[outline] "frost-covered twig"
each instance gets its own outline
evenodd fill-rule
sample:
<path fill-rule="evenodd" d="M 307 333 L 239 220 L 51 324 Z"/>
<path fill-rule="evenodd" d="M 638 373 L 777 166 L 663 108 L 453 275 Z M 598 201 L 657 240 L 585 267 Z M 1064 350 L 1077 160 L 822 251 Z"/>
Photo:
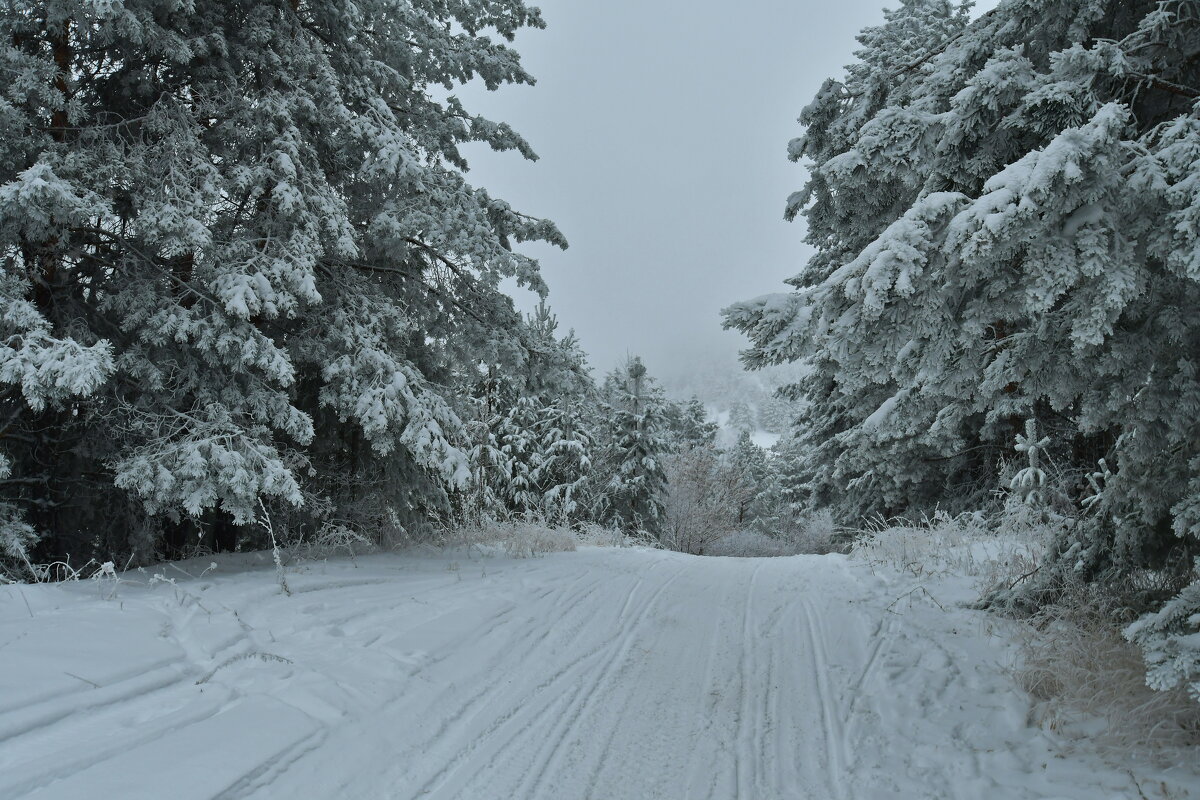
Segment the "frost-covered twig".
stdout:
<path fill-rule="evenodd" d="M 272 551 L 278 582 L 284 594 L 290 597 L 292 593 L 286 579 L 279 546 L 274 530 L 273 525 L 264 503 L 260 498 L 259 503 L 262 514 L 260 523 L 268 533 L 272 544 Z"/>
<path fill-rule="evenodd" d="M 923 592 L 941 611 L 946 611 L 945 607 L 922 585 L 918 585 L 898 597 L 884 609 L 885 611 L 893 613 L 892 608 L 901 600 L 919 591 Z"/>

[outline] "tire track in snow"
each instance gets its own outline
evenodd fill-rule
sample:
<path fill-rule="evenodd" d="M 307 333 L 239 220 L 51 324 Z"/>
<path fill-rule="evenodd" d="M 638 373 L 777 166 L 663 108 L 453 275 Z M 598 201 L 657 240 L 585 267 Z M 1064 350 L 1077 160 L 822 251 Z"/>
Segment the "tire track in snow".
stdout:
<path fill-rule="evenodd" d="M 260 791 L 269 793 L 272 782 L 289 768 L 320 747 L 327 740 L 328 730 L 321 726 L 313 733 L 290 748 L 279 753 L 263 762 L 255 771 L 243 778 L 241 782 L 232 787 L 215 800 L 229 800 L 248 797 Z"/>
<path fill-rule="evenodd" d="M 726 625 L 724 612 L 728 605 L 729 593 L 727 589 L 721 597 L 717 613 L 713 615 L 713 624 L 708 639 L 708 645 L 703 677 L 700 683 L 702 693 L 697 704 L 697 709 L 700 713 L 700 723 L 696 740 L 690 750 L 685 775 L 689 778 L 685 792 L 685 800 L 691 800 L 692 796 L 693 776 L 702 774 L 697 768 L 698 761 L 707 750 L 703 746 L 717 739 L 717 713 L 720 690 L 715 681 L 714 667 L 720 646 L 723 642 L 723 632 Z M 705 798 L 712 798 L 716 791 L 718 775 L 714 770 L 706 787 Z"/>
<path fill-rule="evenodd" d="M 560 737 L 553 738 L 549 754 L 544 759 L 532 782 L 526 781 L 531 790 L 540 788 L 555 758 L 559 756 L 562 746 L 590 710 L 594 708 L 602 687 L 606 689 L 621 672 L 636 637 L 636 632 L 666 589 L 687 571 L 686 563 L 680 570 L 665 581 L 638 612 L 598 677 L 586 687 L 582 686 L 572 697 L 573 715 L 567 719 Z M 611 750 L 620 728 L 615 726 L 610 729 L 601 749 L 601 757 L 589 770 L 588 785 L 594 785 L 608 763 L 606 756 Z M 627 695 L 617 715 L 618 720 L 623 718 L 630 699 Z M 576 706 L 575 701 L 582 696 L 583 702 L 582 706 Z M 536 796 L 532 794 L 521 794 L 522 798 Z"/>
<path fill-rule="evenodd" d="M 541 629 L 527 627 L 501 649 L 500 660 L 484 665 L 481 671 L 486 675 L 501 669 L 505 655 L 515 652 L 524 654 L 535 652 L 555 630 L 551 628 Z M 435 741 L 451 734 L 454 726 L 462 720 L 470 718 L 468 713 L 471 709 L 487 703 L 501 692 L 503 686 L 485 680 L 483 689 L 463 702 L 443 720 L 441 725 L 433 737 Z M 497 621 L 505 618 L 519 607 L 514 603 L 499 613 L 491 616 L 471 631 L 460 636 L 459 640 L 445 645 L 441 654 L 425 662 L 423 669 L 439 664 L 460 650 L 461 640 L 472 641 L 472 633 L 481 627 L 490 626 L 485 638 L 498 637 L 507 628 L 494 625 Z M 576 609 L 599 588 L 600 581 L 596 581 L 574 597 L 567 608 Z M 590 576 L 582 575 L 558 593 L 565 595 Z M 447 615 L 440 614 L 420 624 L 425 625 L 440 619 Z"/>
<path fill-rule="evenodd" d="M 586 660 L 595 662 L 595 656 L 607 652 L 607 658 L 601 655 L 598 664 L 582 672 L 575 679 L 575 687 L 562 702 L 560 697 L 551 701 L 551 706 L 563 705 L 549 733 L 539 728 L 536 733 L 538 743 L 533 762 L 513 797 L 527 798 L 539 796 L 546 777 L 556 765 L 562 749 L 581 720 L 588 715 L 620 670 L 621 665 L 631 648 L 637 631 L 657 601 L 670 585 L 686 571 L 686 565 L 659 585 L 632 615 L 632 622 L 623 623 L 622 614 L 628 615 L 632 597 L 645 582 L 645 575 L 662 562 L 657 561 L 639 575 L 639 580 L 627 595 L 615 622 L 619 636 L 606 640 L 585 659 L 581 658 L 572 662 L 572 667 Z M 525 725 L 508 737 L 492 757 L 498 759 L 513 750 L 520 751 L 528 734 L 540 720 L 538 714 L 531 714 Z M 483 763 L 465 782 L 469 783 L 490 765 Z M 593 775 L 598 773 L 604 766 L 603 758 L 592 770 Z"/>
<path fill-rule="evenodd" d="M 362 753 L 376 752 L 366 771 L 352 776 L 342 784 L 346 790 L 329 796 L 370 796 L 365 789 L 351 789 L 364 781 L 388 784 L 395 797 L 413 797 L 420 778 L 410 772 L 414 766 L 444 761 L 438 749 L 447 743 L 478 740 L 472 730 L 489 710 L 497 707 L 509 688 L 501 680 L 504 676 L 523 673 L 527 658 L 541 664 L 540 649 L 550 634 L 581 627 L 586 617 L 590 598 L 603 582 L 594 572 L 583 571 L 549 589 L 533 586 L 534 592 L 524 596 L 510 592 L 490 593 L 476 599 L 489 604 L 503 603 L 503 607 L 456 631 L 451 638 L 442 637 L 411 675 L 418 678 L 441 663 L 460 670 L 448 682 L 400 679 L 391 695 L 378 699 L 356 725 L 411 726 L 414 719 L 435 721 L 436 728 L 397 747 L 384 739 Z M 550 628 L 523 624 L 524 616 L 514 616 L 514 610 L 544 616 L 538 608 L 547 604 L 559 609 L 558 625 Z M 402 667 L 413 667 L 401 654 L 393 655 L 387 646 L 363 648 L 390 657 Z M 434 628 L 433 634 L 439 636 L 437 621 L 448 616 L 440 613 L 404 630 L 408 634 L 425 625 Z M 337 734 L 340 741 L 355 740 L 355 732 L 341 728 Z M 455 661 L 465 653 L 479 654 L 473 659 Z M 397 636 L 388 636 L 384 645 L 396 643 Z M 464 698 L 463 689 L 478 689 Z M 458 608 L 459 613 L 473 609 L 470 605 Z"/>
<path fill-rule="evenodd" d="M 542 664 L 539 648 L 553 630 L 581 626 L 589 598 L 603 582 L 593 573 L 583 572 L 557 589 L 535 595 L 544 602 L 553 594 L 552 603 L 567 610 L 554 628 L 520 625 L 520 619 L 507 619 L 504 626 L 492 628 L 480 639 L 474 639 L 469 632 L 462 632 L 453 640 L 443 642 L 436 659 L 422 663 L 422 670 L 446 660 L 449 654 L 482 653 L 482 660 L 471 660 L 471 672 L 458 675 L 433 693 L 425 692 L 421 684 L 407 683 L 399 693 L 383 701 L 370 717 L 375 725 L 404 725 L 414 719 L 437 720 L 435 729 L 415 737 L 399 748 L 375 747 L 376 758 L 363 768 L 377 771 L 351 775 L 332 796 L 372 796 L 357 788 L 364 782 L 388 785 L 392 796 L 405 798 L 416 797 L 423 778 L 410 770 L 425 763 L 444 764 L 436 773 L 440 775 L 466 757 L 482 741 L 483 735 L 472 731 L 480 719 L 499 706 L 501 698 L 512 689 L 498 680 L 506 675 L 521 674 L 528 660 Z M 500 715 L 491 722 L 491 728 L 496 728 L 520 709 L 500 708 Z M 447 742 L 471 742 L 466 750 L 442 754 Z M 481 687 L 464 700 L 462 690 L 466 687 Z M 537 607 L 524 607 L 520 598 L 511 598 L 526 611 L 537 613 Z M 355 738 L 355 733 L 343 730 L 338 735 L 343 740 Z"/>
<path fill-rule="evenodd" d="M 561 666 L 539 683 L 527 689 L 521 702 L 503 711 L 484 729 L 471 736 L 467 747 L 459 751 L 440 769 L 424 782 L 418 794 L 437 796 L 453 788 L 455 784 L 467 784 L 473 780 L 494 761 L 518 745 L 524 735 L 541 721 L 542 713 L 563 702 L 561 697 L 550 698 L 545 704 L 539 706 L 528 702 L 565 679 L 573 677 L 580 665 L 592 660 L 613 645 L 613 640 L 606 640 Z M 521 660 L 537 660 L 538 648 L 553 635 L 558 636 L 565 621 L 560 617 L 555 624 L 541 629 L 529 627 L 529 635 L 541 633 L 529 648 L 514 647 L 510 649 L 521 652 Z M 500 697 L 511 692 L 511 687 L 494 686 L 463 705 L 456 717 L 461 718 L 473 707 L 496 704 Z M 569 608 L 582 610 L 584 614 L 569 641 L 574 641 L 586 625 L 588 608 L 582 601 L 590 598 L 602 585 L 604 581 L 595 581 L 586 594 L 576 597 Z M 470 774 L 454 775 L 474 754 L 490 749 L 490 758 L 485 760 Z M 435 741 L 443 738 L 460 739 L 462 731 L 454 732 L 443 726 L 433 737 Z M 491 747 L 491 739 L 502 732 L 507 734 L 505 740 Z M 567 701 L 567 709 L 583 689 L 577 688 Z M 658 562 L 653 562 L 642 574 L 652 569 Z M 508 731 L 514 723 L 520 725 L 516 730 Z M 579 679 L 584 681 L 589 673 L 585 671 Z M 485 713 L 481 707 L 476 715 Z M 468 723 L 476 714 L 466 718 Z"/>
<path fill-rule="evenodd" d="M 760 778 L 765 778 L 769 767 L 772 781 L 762 787 L 762 797 L 772 786 L 778 788 L 786 785 L 782 772 L 785 764 L 790 761 L 784 748 L 782 722 L 783 718 L 780 709 L 780 690 L 778 682 L 787 672 L 782 662 L 783 653 L 777 637 L 786 608 L 786 600 L 781 600 L 768 617 L 760 636 L 767 651 L 764 688 L 761 694 L 761 710 L 757 732 L 756 751 L 764 756 L 771 752 L 772 763 L 764 763 Z M 770 596 L 779 596 L 777 592 Z"/>
<path fill-rule="evenodd" d="M 413 604 L 425 606 L 430 604 L 417 598 L 413 593 L 397 601 L 395 591 L 359 597 L 350 612 L 343 609 L 339 613 L 329 614 L 316 613 L 327 609 L 310 606 L 300 610 L 313 618 L 312 622 L 289 631 L 289 635 L 302 632 L 310 632 L 318 625 L 344 627 L 349 637 L 365 630 L 377 631 L 379 620 L 390 619 L 393 623 Z M 481 588 L 473 582 L 460 580 L 433 586 L 433 590 L 440 590 L 447 586 L 465 584 L 460 589 L 438 596 L 439 601 L 473 598 Z M 392 638 L 412 629 L 458 613 L 462 609 L 456 605 L 447 605 L 431 617 L 422 618 L 403 628 L 391 627 Z"/>
<path fill-rule="evenodd" d="M 19 797 L 60 778 L 78 773 L 120 754 L 153 742 L 178 729 L 207 720 L 219 713 L 228 696 L 224 695 L 207 700 L 181 704 L 129 728 L 127 720 L 144 709 L 158 712 L 181 686 L 190 686 L 191 680 L 173 681 L 154 689 L 154 683 L 145 683 L 146 693 L 127 696 L 120 701 L 89 709 L 82 719 L 75 716 L 30 732 L 29 739 L 38 745 L 39 757 L 22 759 L 20 780 L 10 782 L 10 777 L 16 770 L 0 769 L 0 796 L 7 798 Z M 68 742 L 90 742 L 88 747 L 66 748 Z"/>
<path fill-rule="evenodd" d="M 82 771 L 120 752 L 142 746 L 175 729 L 207 720 L 221 710 L 221 702 L 212 694 L 206 702 L 191 695 L 196 678 L 221 662 L 233 650 L 235 656 L 255 646 L 243 627 L 205 646 L 179 633 L 197 621 L 210 621 L 214 615 L 206 610 L 203 616 L 192 605 L 185 613 L 168 604 L 161 613 L 165 627 L 160 636 L 170 639 L 179 650 L 174 657 L 139 664 L 137 669 L 116 676 L 106 684 L 12 708 L 0 714 L 0 742 L 19 736 L 26 742 L 41 742 L 37 749 L 38 757 L 22 760 L 27 776 L 23 789 L 3 784 L 7 765 L 0 758 L 0 784 L 8 792 L 22 793 L 50 779 Z M 62 744 L 75 738 L 98 742 L 88 749 L 62 749 Z M 237 617 L 231 612 L 225 622 Z M 45 762 L 44 770 L 36 765 Z"/>
<path fill-rule="evenodd" d="M 829 663 L 822 636 L 823 630 L 808 598 L 802 597 L 799 605 L 805 613 L 802 622 L 810 647 L 810 653 L 823 725 L 826 754 L 826 780 L 835 798 L 846 798 L 844 771 L 847 761 L 844 751 L 845 735 L 841 717 L 832 706 L 833 696 L 828 678 Z"/>
<path fill-rule="evenodd" d="M 763 560 L 755 564 L 750 574 L 743 609 L 741 633 L 741 666 L 739 676 L 739 711 L 737 717 L 736 753 L 734 762 L 735 780 L 739 797 L 753 798 L 759 784 L 762 769 L 761 752 L 756 746 L 755 732 L 760 726 L 762 721 L 758 716 L 761 710 L 746 687 L 748 682 L 756 673 L 756 638 L 754 634 L 754 592 L 758 575 L 767 562 Z M 751 724 L 747 723 L 752 714 L 755 718 Z"/>

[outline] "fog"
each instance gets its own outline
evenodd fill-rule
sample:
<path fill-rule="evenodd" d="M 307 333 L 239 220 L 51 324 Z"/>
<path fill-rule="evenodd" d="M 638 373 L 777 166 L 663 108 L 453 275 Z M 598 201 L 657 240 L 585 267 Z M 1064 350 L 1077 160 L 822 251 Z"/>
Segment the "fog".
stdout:
<path fill-rule="evenodd" d="M 865 25 L 882 22 L 881 0 L 813 2 L 675 0 L 543 1 L 547 29 L 523 32 L 514 43 L 538 85 L 503 88 L 494 94 L 474 85 L 459 93 L 470 110 L 509 122 L 531 142 L 541 159 L 531 164 L 515 153 L 494 154 L 480 146 L 467 150 L 472 180 L 523 211 L 555 219 L 571 244 L 567 251 L 527 244 L 525 251 L 540 258 L 550 289 L 549 301 L 564 327 L 574 327 L 598 372 L 605 372 L 627 353 L 643 355 L 653 373 L 669 377 L 715 359 L 732 361 L 743 337 L 721 329 L 720 309 L 738 300 L 785 288 L 781 282 L 800 270 L 808 252 L 802 222 L 783 221 L 784 202 L 805 180 L 803 168 L 786 160 L 786 143 L 801 131 L 795 119 L 828 75 L 841 75 L 857 46 L 853 36 Z M 537 298 L 515 290 L 519 305 L 529 309 Z"/>

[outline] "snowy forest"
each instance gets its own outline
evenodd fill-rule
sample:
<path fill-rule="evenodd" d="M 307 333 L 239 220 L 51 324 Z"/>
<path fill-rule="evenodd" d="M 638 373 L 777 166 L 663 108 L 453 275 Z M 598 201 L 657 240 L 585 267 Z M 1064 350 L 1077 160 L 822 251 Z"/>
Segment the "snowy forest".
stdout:
<path fill-rule="evenodd" d="M 43 617 L 84 597 L 115 615 L 170 588 L 183 691 L 212 688 L 193 715 L 216 740 L 243 726 L 285 742 L 225 779 L 194 765 L 196 796 L 411 797 L 572 797 L 607 786 L 613 797 L 1060 797 L 1069 778 L 1030 765 L 1028 783 L 931 767 L 896 742 L 966 724 L 970 752 L 1011 752 L 1022 765 L 1051 761 L 1053 738 L 1031 740 L 1018 704 L 1007 735 L 970 716 L 926 718 L 1010 689 L 1011 677 L 968 677 L 999 658 L 974 638 L 931 668 L 927 649 L 895 632 L 896 603 L 927 601 L 910 624 L 939 642 L 973 626 L 1024 625 L 1030 636 L 1017 670 L 1030 697 L 1069 695 L 1065 647 L 1088 653 L 1087 701 L 1124 670 L 1111 696 L 1143 691 L 1129 715 L 1175 737 L 1157 778 L 1164 798 L 1200 791 L 1200 775 L 1177 775 L 1200 744 L 1200 2 L 1191 0 L 1003 0 L 983 11 L 949 0 L 903 0 L 861 31 L 845 72 L 827 78 L 804 108 L 779 170 L 798 177 L 784 213 L 804 242 L 781 292 L 734 298 L 709 322 L 743 336 L 740 364 L 689 363 L 660 379 L 640 356 L 597 365 L 560 312 L 532 245 L 566 249 L 568 229 L 514 207 L 474 181 L 465 153 L 474 146 L 536 162 L 535 148 L 511 125 L 472 112 L 457 90 L 534 85 L 516 48 L 523 31 L 548 28 L 542 12 L 520 0 L 9 0 L 0 18 L 0 592 L 12 590 L 0 626 L 0 672 L 9 641 L 36 648 Z M 292 609 L 293 594 L 392 581 L 390 556 L 422 586 L 482 558 L 475 598 L 544 620 L 547 634 L 517 633 L 506 613 L 457 623 L 387 621 L 421 639 L 383 666 L 364 656 L 362 678 L 381 685 L 462 651 L 485 671 L 438 667 L 437 709 L 465 706 L 425 735 L 380 718 L 374 749 L 354 755 L 354 778 L 331 777 L 308 752 L 343 739 L 328 719 L 376 712 L 345 688 L 229 706 L 253 687 L 304 693 L 343 669 L 320 661 L 343 644 L 278 645 Z M 68 797 L 83 784 L 131 798 L 117 752 L 75 767 L 48 744 L 71 707 L 116 710 L 71 693 L 117 687 L 85 671 L 71 690 L 49 686 L 18 702 L 51 656 L 21 650 L 0 688 L 0 774 L 0 795 Z M 686 772 L 637 772 L 649 784 L 605 783 L 656 734 L 633 708 L 682 715 L 680 686 L 618 678 L 642 644 L 658 676 L 707 647 L 692 681 L 712 683 L 702 746 L 677 744 Z M 890 657 L 899 676 L 955 674 L 931 701 L 924 682 L 906 699 L 852 699 L 889 692 L 878 672 Z M 380 609 L 400 597 L 459 610 L 462 596 L 368 589 L 345 607 Z M 232 571 L 221 606 L 248 605 L 220 624 L 200 599 L 209 571 Z M 610 642 L 574 612 L 605 584 Z M 281 595 L 258 606 L 247 571 L 260 555 Z M 580 561 L 525 567 L 485 559 L 576 551 Z M 1139 796 L 1091 762 L 1098 781 L 1077 796 Z M 579 665 L 586 686 L 559 703 L 540 694 Z M 507 674 L 520 675 L 528 695 L 472 694 Z M 401 771 L 367 784 L 365 763 L 397 754 Z M 357 635 L 350 613 L 320 622 L 349 647 Z M 813 724 L 788 716 L 801 695 L 823 698 Z M 544 677 L 519 660 L 523 641 L 548 660 Z M 210 633 L 187 633 L 181 609 L 205 614 Z M 620 684 L 625 694 L 606 717 L 596 697 Z M 678 624 L 651 629 L 661 594 Z M 649 571 L 679 568 L 648 596 Z M 129 614 L 111 630 L 151 631 Z M 713 745 L 713 719 L 737 731 Z M 838 628 L 863 638 L 839 650 Z M 381 639 L 363 626 L 364 653 Z"/>
<path fill-rule="evenodd" d="M 476 78 L 490 85 L 530 81 L 514 51 L 479 32 L 491 29 L 510 39 L 521 26 L 542 26 L 538 12 L 517 3 L 346 8 L 343 4 L 180 7 L 145 4 L 14 6 L 3 21 L 8 39 L 0 229 L 3 237 L 4 413 L 0 538 L 7 572 L 27 578 L 33 564 L 93 556 L 138 564 L 201 546 L 217 551 L 269 546 L 269 525 L 278 536 L 418 540 L 436 527 L 529 513 L 554 522 L 586 521 L 655 533 L 664 502 L 664 455 L 714 438 L 702 407 L 667 401 L 635 357 L 597 383 L 577 343 L 544 304 L 523 317 L 497 285 L 506 277 L 545 295 L 537 264 L 513 247 L 523 241 L 567 242 L 551 222 L 525 215 L 466 181 L 460 145 L 473 141 L 536 158 L 528 144 L 506 125 L 470 114 L 454 97 L 436 101 L 430 88 Z"/>

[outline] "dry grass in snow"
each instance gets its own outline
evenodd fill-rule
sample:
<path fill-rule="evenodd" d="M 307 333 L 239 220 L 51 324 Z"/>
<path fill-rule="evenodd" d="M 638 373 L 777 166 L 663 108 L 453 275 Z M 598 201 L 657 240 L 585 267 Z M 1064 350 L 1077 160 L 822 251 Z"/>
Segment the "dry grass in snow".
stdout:
<path fill-rule="evenodd" d="M 1113 758 L 1169 764 L 1194 757 L 1200 742 L 1200 704 L 1182 688 L 1161 693 L 1147 687 L 1141 652 L 1121 636 L 1122 625 L 1128 621 L 1113 598 L 1113 588 L 1082 584 L 1070 588 L 1056 604 L 1043 608 L 1035 618 L 1017 621 L 1016 636 L 1020 644 L 1012 667 L 1016 681 L 1031 695 L 1033 721 L 1071 742 L 1101 750 Z M 970 579 L 967 602 L 997 589 L 1011 588 L 1034 573 L 1042 562 L 1051 531 L 1014 516 L 997 522 L 978 513 L 955 516 L 940 513 L 919 523 L 881 522 L 863 532 L 853 549 L 853 556 L 878 569 L 907 573 L 913 577 L 913 592 L 942 592 L 947 580 Z"/>

